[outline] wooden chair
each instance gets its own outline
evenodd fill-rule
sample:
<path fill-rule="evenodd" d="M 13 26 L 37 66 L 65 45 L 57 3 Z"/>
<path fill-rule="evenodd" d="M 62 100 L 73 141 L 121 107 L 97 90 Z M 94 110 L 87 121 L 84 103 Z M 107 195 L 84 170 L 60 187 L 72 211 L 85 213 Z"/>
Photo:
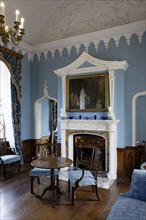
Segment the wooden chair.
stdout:
<path fill-rule="evenodd" d="M 32 158 L 32 160 L 39 158 L 44 158 L 44 159 L 51 155 L 58 156 L 58 144 L 56 143 L 57 144 L 52 144 L 48 142 L 44 143 L 36 144 L 36 157 Z M 50 169 L 46 169 L 34 167 L 31 171 L 30 169 L 31 185 L 31 193 L 34 194 L 35 194 L 34 191 L 33 183 L 36 178 L 37 178 L 38 184 L 40 184 L 40 177 L 50 177 L 51 173 L 51 171 Z M 57 186 L 59 186 L 59 171 L 57 168 L 54 172 L 56 177 L 57 182 Z"/>
<path fill-rule="evenodd" d="M 7 165 L 16 164 L 18 165 L 18 174 L 20 171 L 20 155 L 16 153 L 16 149 L 15 148 L 11 148 L 9 145 L 9 142 L 5 140 L 7 139 L 5 138 L 0 138 L 0 165 L 1 165 L 3 169 L 3 173 L 5 177 L 6 175 L 6 167 Z"/>
<path fill-rule="evenodd" d="M 68 171 L 68 189 L 69 193 L 71 188 L 72 193 L 71 194 L 71 202 L 73 206 L 74 204 L 74 195 L 75 191 L 78 187 L 87 186 L 91 186 L 93 191 L 95 191 L 97 199 L 98 200 L 100 200 L 99 197 L 98 193 L 97 180 L 98 167 L 100 156 L 100 151 L 98 148 L 94 147 L 92 151 L 92 156 L 91 160 L 90 169 L 88 170 L 76 168 L 73 168 Z"/>

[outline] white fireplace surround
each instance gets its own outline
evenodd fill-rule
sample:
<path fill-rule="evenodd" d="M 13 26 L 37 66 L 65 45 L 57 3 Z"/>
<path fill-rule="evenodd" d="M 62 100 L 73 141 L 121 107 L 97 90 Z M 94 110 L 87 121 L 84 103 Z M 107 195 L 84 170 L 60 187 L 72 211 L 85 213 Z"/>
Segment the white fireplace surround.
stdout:
<path fill-rule="evenodd" d="M 115 78 L 114 75 L 116 70 L 123 70 L 123 73 L 128 67 L 127 61 L 107 61 L 98 59 L 92 56 L 85 51 L 84 51 L 79 58 L 78 58 L 72 63 L 62 68 L 58 69 L 54 71 L 58 77 L 61 77 L 62 87 L 62 106 L 60 115 L 60 119 L 59 121 L 61 125 L 61 155 L 64 157 L 68 157 L 73 160 L 73 134 L 81 133 L 90 131 L 90 133 L 97 133 L 101 131 L 108 132 L 109 136 L 108 138 L 109 148 L 109 169 L 107 174 L 107 178 L 112 180 L 117 178 L 117 125 L 119 121 L 115 119 L 114 104 L 114 86 L 115 88 L 114 82 Z M 66 77 L 69 76 L 85 75 L 101 73 L 105 72 L 109 74 L 109 105 L 110 109 L 109 113 L 112 120 L 86 120 L 72 119 L 68 119 L 68 115 L 66 111 Z M 89 67 L 83 67 L 85 62 L 89 64 Z M 70 133 L 70 135 L 67 134 Z"/>
<path fill-rule="evenodd" d="M 96 134 L 98 135 L 101 130 L 103 132 L 107 131 L 109 135 L 108 137 L 109 149 L 109 169 L 107 175 L 108 179 L 116 179 L 117 177 L 117 127 L 118 121 L 116 120 L 78 120 L 62 119 L 61 122 L 61 155 L 64 157 L 68 157 L 73 160 L 73 150 L 74 146 L 73 135 L 76 134 L 81 133 L 82 130 L 82 135 L 85 131 L 85 133 L 89 133 L 90 130 L 90 134 Z M 67 135 L 68 132 L 72 133 L 71 134 Z"/>

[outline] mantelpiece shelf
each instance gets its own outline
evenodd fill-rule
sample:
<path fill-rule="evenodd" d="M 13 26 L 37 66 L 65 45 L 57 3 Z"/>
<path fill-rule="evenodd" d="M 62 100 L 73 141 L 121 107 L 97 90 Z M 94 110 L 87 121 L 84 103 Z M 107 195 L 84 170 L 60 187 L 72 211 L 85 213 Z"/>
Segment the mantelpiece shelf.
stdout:
<path fill-rule="evenodd" d="M 66 129 L 83 130 L 90 130 L 107 131 L 116 131 L 117 129 L 117 125 L 119 121 L 120 120 L 87 120 L 81 119 L 83 120 L 75 119 L 61 119 L 61 129 Z"/>

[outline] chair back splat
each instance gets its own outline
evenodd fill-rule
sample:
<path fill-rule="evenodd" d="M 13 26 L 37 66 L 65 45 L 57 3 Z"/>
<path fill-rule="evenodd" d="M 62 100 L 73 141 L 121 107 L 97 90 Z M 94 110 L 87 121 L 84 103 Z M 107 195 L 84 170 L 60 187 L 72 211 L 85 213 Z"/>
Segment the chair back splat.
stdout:
<path fill-rule="evenodd" d="M 57 143 L 53 144 L 49 143 L 42 143 L 40 144 L 36 144 L 36 157 L 41 158 L 46 158 L 50 155 L 58 156 L 58 145 Z"/>
<path fill-rule="evenodd" d="M 95 147 L 93 147 L 91 160 L 90 169 L 98 169 L 99 162 L 101 157 L 101 152 L 99 148 Z"/>

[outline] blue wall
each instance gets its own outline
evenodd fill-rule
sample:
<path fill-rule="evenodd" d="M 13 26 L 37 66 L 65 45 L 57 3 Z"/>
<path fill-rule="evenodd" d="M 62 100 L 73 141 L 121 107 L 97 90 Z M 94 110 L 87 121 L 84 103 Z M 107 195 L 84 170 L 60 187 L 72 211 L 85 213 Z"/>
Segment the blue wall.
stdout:
<path fill-rule="evenodd" d="M 31 63 L 28 62 L 26 56 L 24 56 L 22 66 L 22 112 L 21 110 L 22 124 L 21 126 L 22 130 L 22 140 L 29 139 L 33 137 L 33 135 L 31 123 L 31 118 L 33 117 L 30 110 L 31 96 L 31 82 L 30 78 L 31 74 Z"/>
<path fill-rule="evenodd" d="M 116 119 L 120 119 L 120 123 L 118 125 L 118 147 L 124 147 L 132 144 L 132 98 L 135 93 L 140 92 L 146 90 L 146 57 L 145 52 L 146 48 L 145 43 L 146 39 L 146 33 L 143 37 L 141 44 L 139 42 L 136 35 L 132 36 L 130 45 L 128 46 L 124 37 L 121 37 L 118 49 L 113 40 L 110 40 L 108 49 L 106 49 L 102 41 L 100 43 L 97 50 L 95 46 L 91 43 L 89 47 L 88 53 L 95 57 L 99 59 L 106 60 L 116 60 L 118 61 L 125 60 L 129 63 L 129 67 L 126 72 L 122 71 L 116 71 L 115 80 L 115 109 Z M 59 103 L 59 111 L 62 106 L 61 85 L 61 79 L 57 77 L 53 71 L 59 68 L 61 68 L 71 63 L 81 55 L 84 50 L 84 46 L 81 46 L 78 54 L 74 47 L 73 47 L 69 56 L 66 49 L 62 50 L 64 51 L 61 57 L 57 49 L 53 59 L 49 51 L 46 61 L 42 54 L 40 62 L 36 56 L 32 63 L 28 63 L 25 57 L 23 63 L 23 85 L 22 126 L 22 139 L 26 139 L 33 138 L 33 125 L 34 123 L 33 118 L 34 104 L 35 100 L 43 96 L 43 88 L 45 80 L 49 81 L 48 82 L 49 90 L 49 95 L 53 97 L 58 99 Z M 137 126 L 138 126 L 137 133 L 137 140 L 141 141 L 146 140 L 146 100 L 144 96 L 138 99 L 139 112 Z M 102 113 L 98 115 L 100 117 L 106 113 Z M 96 113 L 91 113 L 92 116 Z M 59 138 L 60 140 L 60 133 Z"/>

